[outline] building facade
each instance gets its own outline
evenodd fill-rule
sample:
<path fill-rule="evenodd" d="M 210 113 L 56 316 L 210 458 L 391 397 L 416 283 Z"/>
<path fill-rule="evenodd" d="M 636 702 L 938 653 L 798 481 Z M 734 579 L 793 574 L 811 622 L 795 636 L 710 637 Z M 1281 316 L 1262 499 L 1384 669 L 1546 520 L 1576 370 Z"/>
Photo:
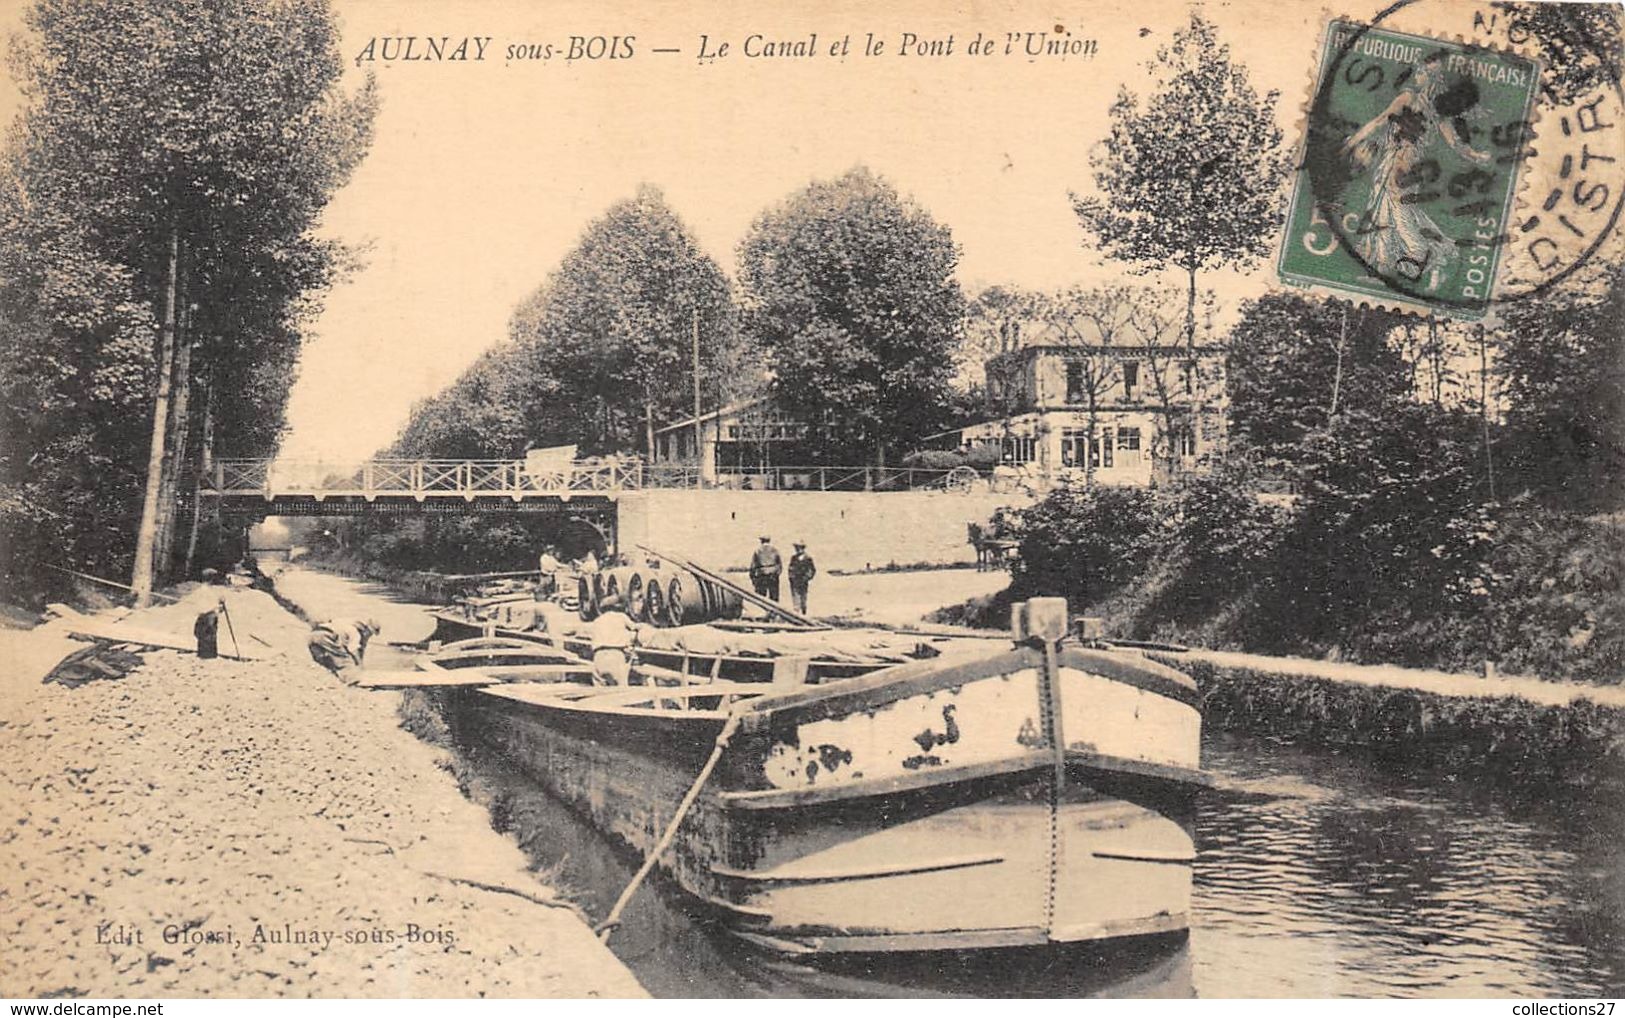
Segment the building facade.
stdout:
<path fill-rule="evenodd" d="M 741 486 L 747 483 L 746 478 L 763 476 L 780 468 L 811 462 L 804 448 L 809 432 L 808 424 L 763 396 L 734 403 L 699 416 L 698 427 L 692 417 L 655 431 L 655 465 L 698 467 L 700 480 L 707 485 Z"/>
<path fill-rule="evenodd" d="M 1147 486 L 1183 472 L 1209 470 L 1224 449 L 1226 404 L 1222 349 L 1213 345 L 1077 343 L 1059 342 L 1054 328 L 1011 329 L 1011 343 L 984 363 L 989 404 L 999 416 L 927 439 L 924 445 L 940 449 L 996 447 L 1001 462 L 1052 484 L 1080 482 L 1092 475 L 1094 483 Z M 808 444 L 810 425 L 764 396 L 728 405 L 694 419 L 680 421 L 655 432 L 655 465 L 694 468 L 704 484 L 728 486 L 793 486 L 812 482 L 793 470 L 820 461 Z M 1088 337 L 1087 331 L 1075 327 L 1068 335 Z"/>
<path fill-rule="evenodd" d="M 1000 450 L 1002 462 L 1027 469 L 1053 482 L 1080 481 L 1092 472 L 1095 483 L 1145 486 L 1181 472 L 1209 470 L 1223 448 L 1225 411 L 1222 352 L 1214 346 L 1071 345 L 1038 341 L 998 354 L 985 363 L 990 404 L 1003 410 L 999 417 L 961 429 L 959 439 L 962 447 L 993 446 Z"/>

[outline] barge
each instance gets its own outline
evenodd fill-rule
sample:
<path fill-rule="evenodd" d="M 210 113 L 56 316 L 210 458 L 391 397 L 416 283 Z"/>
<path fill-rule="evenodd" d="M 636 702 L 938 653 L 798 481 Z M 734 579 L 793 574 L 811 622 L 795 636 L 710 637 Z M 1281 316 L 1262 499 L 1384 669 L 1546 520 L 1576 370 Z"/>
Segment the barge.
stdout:
<path fill-rule="evenodd" d="M 657 864 L 741 940 L 787 956 L 1033 947 L 1183 932 L 1189 926 L 1195 797 L 1209 782 L 1199 766 L 1200 697 L 1190 678 L 1132 652 L 1085 646 L 1068 635 L 1065 601 L 1041 599 L 1017 606 L 1013 630 L 1005 640 L 944 640 L 902 660 L 845 661 L 846 654 L 789 653 L 763 659 L 721 654 L 704 667 L 688 651 L 635 649 L 631 686 L 594 686 L 571 636 L 488 633 L 427 658 L 425 668 L 463 673 L 444 685 L 460 725 L 499 748 L 543 786 L 618 841 L 646 856 L 670 839 Z"/>

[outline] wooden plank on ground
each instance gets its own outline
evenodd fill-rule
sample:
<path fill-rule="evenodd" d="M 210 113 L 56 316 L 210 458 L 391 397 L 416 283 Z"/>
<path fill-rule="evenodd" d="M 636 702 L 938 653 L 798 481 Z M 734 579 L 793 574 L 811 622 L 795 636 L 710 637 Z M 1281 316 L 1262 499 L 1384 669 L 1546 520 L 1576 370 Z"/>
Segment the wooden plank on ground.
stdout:
<path fill-rule="evenodd" d="M 132 626 L 122 623 L 112 624 L 84 615 L 65 605 L 52 604 L 47 607 L 64 620 L 71 635 L 89 639 L 111 641 L 161 649 L 169 649 L 196 654 L 196 642 L 171 633 Z M 230 654 L 221 651 L 219 657 L 240 660 L 258 660 L 256 655 Z"/>

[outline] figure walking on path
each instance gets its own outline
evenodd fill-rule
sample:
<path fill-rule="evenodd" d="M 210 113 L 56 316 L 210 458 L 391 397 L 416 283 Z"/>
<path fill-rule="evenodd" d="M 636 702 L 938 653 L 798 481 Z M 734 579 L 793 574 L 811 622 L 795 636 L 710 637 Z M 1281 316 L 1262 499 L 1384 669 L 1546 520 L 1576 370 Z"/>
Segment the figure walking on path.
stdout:
<path fill-rule="evenodd" d="M 817 571 L 813 558 L 806 551 L 806 543 L 798 541 L 794 545 L 794 552 L 788 564 L 788 577 L 794 610 L 804 615 L 808 612 L 808 593 L 810 583 Z"/>
<path fill-rule="evenodd" d="M 770 536 L 764 535 L 760 537 L 760 543 L 753 555 L 750 567 L 750 574 L 755 591 L 759 595 L 778 602 L 780 595 L 780 578 L 783 567 L 780 552 L 772 545 Z"/>
<path fill-rule="evenodd" d="M 334 620 L 315 624 L 306 643 L 314 661 L 349 683 L 352 679 L 347 674 L 349 669 L 361 667 L 369 639 L 381 631 L 379 622 L 369 619 L 360 621 Z"/>

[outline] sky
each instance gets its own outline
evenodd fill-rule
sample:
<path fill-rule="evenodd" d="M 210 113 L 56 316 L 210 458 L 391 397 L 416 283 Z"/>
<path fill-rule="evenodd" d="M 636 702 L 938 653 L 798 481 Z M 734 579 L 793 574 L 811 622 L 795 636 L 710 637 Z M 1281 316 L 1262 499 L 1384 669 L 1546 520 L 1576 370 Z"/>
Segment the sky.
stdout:
<path fill-rule="evenodd" d="M 591 220 L 646 181 L 658 186 L 705 250 L 732 275 L 737 247 L 756 215 L 810 182 L 867 164 L 949 226 L 963 251 L 959 279 L 972 290 L 996 281 L 1046 289 L 1121 274 L 1086 248 L 1067 191 L 1092 187 L 1091 155 L 1106 132 L 1106 109 L 1120 84 L 1144 77 L 1144 63 L 1187 11 L 1181 4 L 1072 7 L 1072 17 L 1055 16 L 1047 6 L 974 5 L 933 15 L 878 14 L 871 4 L 806 4 L 766 14 L 764 5 L 591 5 L 382 3 L 374 0 L 338 5 L 347 56 L 360 53 L 373 37 L 492 35 L 485 64 L 372 63 L 383 93 L 374 148 L 350 185 L 333 201 L 325 225 L 336 236 L 370 245 L 366 268 L 329 296 L 291 400 L 285 459 L 361 459 L 392 440 L 413 403 L 449 383 L 482 351 L 505 338 L 513 306 L 544 282 Z M 894 45 L 904 33 L 956 42 L 951 57 L 743 58 L 749 35 L 793 42 L 814 32 L 823 48 L 850 33 L 860 48 L 869 32 Z M 1078 37 L 1098 40 L 1096 57 L 1046 61 L 962 55 L 977 33 L 1051 30 L 1058 24 Z M 537 62 L 505 59 L 508 45 L 567 44 L 570 35 L 634 37 L 631 60 Z M 1305 8 L 1294 60 L 1278 60 L 1272 46 L 1247 55 L 1261 87 L 1303 90 L 1316 10 Z M 701 34 L 734 51 L 706 65 L 696 59 Z M 644 47 L 681 48 L 681 55 L 645 52 Z"/>
<path fill-rule="evenodd" d="M 284 460 L 359 461 L 393 440 L 413 404 L 449 383 L 484 350 L 504 339 L 513 307 L 545 281 L 591 220 L 645 182 L 657 185 L 706 251 L 732 275 L 736 249 L 756 215 L 808 183 L 865 163 L 949 227 L 962 250 L 959 278 L 971 294 L 994 282 L 1039 289 L 1121 280 L 1126 272 L 1091 250 L 1070 208 L 1068 191 L 1090 191 L 1111 102 L 1121 84 L 1144 89 L 1147 61 L 1187 16 L 1191 5 L 1163 0 L 902 2 L 885 7 L 843 0 L 783 4 L 335 0 L 349 77 L 375 72 L 382 94 L 373 149 L 324 216 L 324 233 L 366 247 L 362 268 L 332 290 L 304 348 L 281 451 Z M 1317 2 L 1241 0 L 1200 5 L 1261 90 L 1280 90 L 1279 120 L 1294 140 L 1325 9 Z M 483 61 L 355 62 L 371 39 L 490 36 Z M 1094 40 L 1093 57 L 968 56 L 977 34 L 1003 42 L 1008 32 L 1045 32 L 1054 40 Z M 510 46 L 551 44 L 566 50 L 571 36 L 632 37 L 633 57 L 579 61 L 508 59 Z M 748 36 L 793 43 L 815 32 L 819 55 L 811 59 L 747 57 Z M 1264 290 L 1267 263 L 1246 277 L 1209 277 L 1228 306 Z M 949 57 L 896 54 L 902 33 L 955 45 Z M 697 57 L 702 35 L 731 53 L 706 63 Z M 19 25 L 19 0 L 0 0 L 6 30 Z M 878 57 L 860 55 L 869 32 L 888 46 Z M 827 50 L 850 33 L 850 55 L 832 58 Z M 7 82 L 0 105 L 17 101 Z M 1173 274 L 1149 281 L 1182 286 Z"/>

